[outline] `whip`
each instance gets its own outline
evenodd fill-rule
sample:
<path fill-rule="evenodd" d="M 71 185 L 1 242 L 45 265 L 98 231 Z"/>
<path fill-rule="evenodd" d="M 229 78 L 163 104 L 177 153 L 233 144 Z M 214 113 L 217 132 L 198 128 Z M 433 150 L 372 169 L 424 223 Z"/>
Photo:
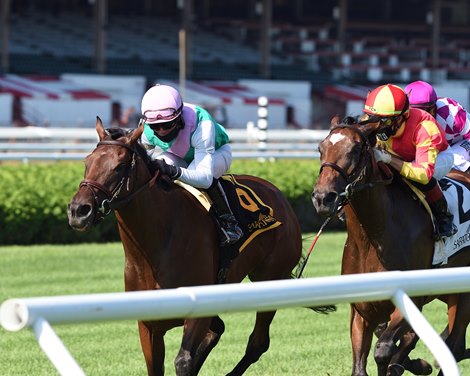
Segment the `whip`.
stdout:
<path fill-rule="evenodd" d="M 305 268 L 310 255 L 315 245 L 323 230 L 330 221 L 333 216 L 331 216 L 326 219 L 322 225 L 314 238 L 306 256 L 305 257 L 301 262 L 297 270 L 296 277 L 298 279 L 300 278 Z M 337 214 L 338 217 L 342 214 L 343 208 L 341 207 Z"/>

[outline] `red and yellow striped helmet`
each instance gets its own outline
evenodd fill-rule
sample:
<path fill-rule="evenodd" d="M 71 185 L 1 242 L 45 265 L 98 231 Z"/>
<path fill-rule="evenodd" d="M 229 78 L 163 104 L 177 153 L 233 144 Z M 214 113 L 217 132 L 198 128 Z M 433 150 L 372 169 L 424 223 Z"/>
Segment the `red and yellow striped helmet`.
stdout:
<path fill-rule="evenodd" d="M 408 110 L 409 106 L 408 98 L 403 89 L 398 86 L 389 84 L 378 87 L 369 93 L 366 99 L 363 111 L 368 114 L 381 116 L 384 117 L 398 116 L 404 113 Z"/>

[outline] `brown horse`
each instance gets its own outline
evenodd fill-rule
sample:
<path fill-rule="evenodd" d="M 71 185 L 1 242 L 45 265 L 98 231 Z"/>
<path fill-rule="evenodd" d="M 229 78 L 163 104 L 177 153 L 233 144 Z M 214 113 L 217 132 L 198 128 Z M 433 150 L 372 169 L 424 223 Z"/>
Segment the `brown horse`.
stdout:
<path fill-rule="evenodd" d="M 431 269 L 434 246 L 432 221 L 422 205 L 411 193 L 407 185 L 389 171 L 385 174 L 378 166 L 372 153 L 378 124 L 357 125 L 354 118 L 346 118 L 342 124 L 336 116 L 332 121 L 332 128 L 329 134 L 320 144 L 321 168 L 312 196 L 313 203 L 318 213 L 325 216 L 335 215 L 340 207 L 345 207 L 347 235 L 342 262 L 342 274 L 363 273 L 393 270 Z M 390 320 L 394 307 L 391 301 L 351 303 L 350 333 L 353 355 L 353 375 L 367 375 L 366 365 L 374 331 L 379 324 Z M 402 374 L 406 358 L 418 339 L 399 313 L 395 312 L 390 323 L 378 340 L 375 355 L 379 375 L 389 375 Z M 443 299 L 453 298 L 449 309 L 450 333 L 445 341 L 458 361 L 463 358 L 465 349 L 465 332 L 470 319 L 469 294 L 457 294 Z M 470 266 L 470 253 L 467 249 L 450 258 L 446 267 Z M 420 297 L 412 299 L 419 308 L 433 298 Z M 397 341 L 401 341 L 399 347 L 394 346 Z"/>
<path fill-rule="evenodd" d="M 68 208 L 69 225 L 79 231 L 86 231 L 96 224 L 105 214 L 114 209 L 125 254 L 125 291 L 174 288 L 182 286 L 207 285 L 216 283 L 219 263 L 219 242 L 217 229 L 212 218 L 199 202 L 187 191 L 166 179 L 153 170 L 146 152 L 139 142 L 143 126 L 127 133 L 121 129 L 104 129 L 101 120 L 97 117 L 96 128 L 99 138 L 97 148 L 86 158 L 85 178 L 81 183 Z M 238 175 L 238 181 L 252 189 L 262 201 L 272 207 L 275 218 L 283 224 L 255 237 L 231 263 L 226 280 L 229 283 L 239 283 L 247 274 L 252 281 L 288 279 L 300 258 L 302 249 L 302 235 L 295 213 L 282 193 L 272 184 L 262 179 L 246 175 Z M 138 321 L 141 344 L 149 375 L 162 375 L 164 371 L 164 333 L 175 326 L 184 325 L 182 344 L 174 362 L 177 375 L 196 375 L 209 353 L 218 342 L 224 330 L 224 322 L 218 317 L 179 320 Z M 249 338 L 245 355 L 229 374 L 240 375 L 269 348 L 269 327 L 275 315 L 274 311 L 257 313 L 255 326 Z"/>

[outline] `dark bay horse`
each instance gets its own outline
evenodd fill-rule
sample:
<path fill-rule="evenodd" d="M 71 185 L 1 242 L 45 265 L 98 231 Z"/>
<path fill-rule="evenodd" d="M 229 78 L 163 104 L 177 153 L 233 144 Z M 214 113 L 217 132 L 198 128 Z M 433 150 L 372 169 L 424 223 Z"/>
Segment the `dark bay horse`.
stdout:
<path fill-rule="evenodd" d="M 187 191 L 162 177 L 153 170 L 146 152 L 139 142 L 143 127 L 127 132 L 121 129 L 104 129 L 101 120 L 97 117 L 96 128 L 99 138 L 98 146 L 85 160 L 85 176 L 68 207 L 69 224 L 77 231 L 86 231 L 99 222 L 105 214 L 114 209 L 125 254 L 125 291 L 174 288 L 182 286 L 207 285 L 216 283 L 219 258 L 219 243 L 217 230 L 212 218 L 198 201 Z M 226 279 L 227 283 L 239 283 L 247 274 L 252 281 L 288 279 L 300 259 L 302 248 L 302 235 L 295 213 L 282 193 L 272 184 L 255 176 L 237 175 L 238 181 L 252 189 L 262 201 L 272 208 L 274 217 L 283 224 L 256 236 L 232 262 Z M 196 375 L 209 353 L 218 342 L 224 330 L 224 322 L 218 317 L 179 320 L 138 321 L 141 344 L 149 375 L 162 375 L 164 371 L 164 334 L 171 328 L 184 324 L 182 343 L 174 363 L 178 375 Z M 249 338 L 245 355 L 229 374 L 240 375 L 268 349 L 270 340 L 268 330 L 276 312 L 258 312 L 255 326 Z"/>
<path fill-rule="evenodd" d="M 341 206 L 345 208 L 347 233 L 342 262 L 342 274 L 362 273 L 398 270 L 428 269 L 432 267 L 434 243 L 432 236 L 433 230 L 431 219 L 422 205 L 411 193 L 409 187 L 399 178 L 390 172 L 384 173 L 378 166 L 372 153 L 378 124 L 357 125 L 354 118 L 346 118 L 341 124 L 335 116 L 329 135 L 320 143 L 321 168 L 312 196 L 313 203 L 318 213 L 328 217 L 336 214 Z M 395 305 L 390 301 L 351 303 L 350 333 L 353 355 L 353 375 L 367 375 L 366 365 L 374 331 L 379 324 L 390 321 Z M 390 323 L 378 340 L 375 355 L 379 375 L 402 375 L 406 358 L 418 339 L 399 312 L 395 312 Z M 449 333 L 446 342 L 457 360 L 462 360 L 465 350 L 465 332 L 470 319 L 469 294 L 456 294 L 441 298 L 449 303 Z M 470 254 L 468 248 L 449 258 L 447 267 L 470 266 Z M 416 305 L 420 308 L 433 297 L 413 298 Z M 401 341 L 399 347 L 394 346 L 397 341 Z"/>

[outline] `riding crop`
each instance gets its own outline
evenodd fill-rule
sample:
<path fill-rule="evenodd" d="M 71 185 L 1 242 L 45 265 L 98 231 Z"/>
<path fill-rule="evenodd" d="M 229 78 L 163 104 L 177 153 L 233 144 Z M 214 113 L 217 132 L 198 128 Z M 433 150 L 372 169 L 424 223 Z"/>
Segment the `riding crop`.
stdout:
<path fill-rule="evenodd" d="M 305 268 L 308 261 L 310 255 L 315 245 L 323 230 L 330 221 L 331 220 L 333 216 L 329 216 L 324 222 L 315 236 L 309 249 L 307 254 L 301 262 L 298 268 L 297 267 L 296 277 L 297 279 L 301 278 L 301 276 Z M 338 218 L 342 213 L 343 207 L 342 207 L 338 210 L 337 214 Z"/>

